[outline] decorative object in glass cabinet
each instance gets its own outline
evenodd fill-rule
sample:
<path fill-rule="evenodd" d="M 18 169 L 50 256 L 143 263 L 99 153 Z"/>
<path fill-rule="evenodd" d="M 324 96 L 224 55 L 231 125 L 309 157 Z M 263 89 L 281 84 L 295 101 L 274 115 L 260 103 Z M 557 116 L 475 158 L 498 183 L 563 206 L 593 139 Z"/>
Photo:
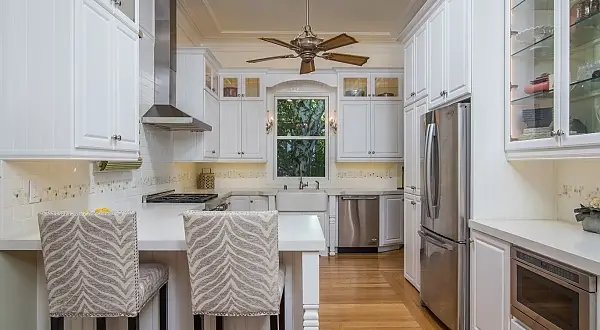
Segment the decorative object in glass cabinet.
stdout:
<path fill-rule="evenodd" d="M 569 35 L 570 57 L 569 55 L 570 69 L 569 104 L 569 135 L 580 135 L 600 132 L 600 0 L 583 0 L 581 1 L 571 1 Z"/>
<path fill-rule="evenodd" d="M 376 77 L 375 80 L 375 92 L 373 96 L 378 97 L 394 97 L 398 96 L 399 90 L 399 79 L 395 77 Z"/>
<path fill-rule="evenodd" d="M 365 78 L 355 78 L 345 77 L 343 79 L 344 97 L 367 97 L 367 92 L 368 78 L 364 77 Z"/>
<path fill-rule="evenodd" d="M 236 77 L 224 77 L 223 80 L 223 97 L 229 98 L 234 97 L 238 97 L 240 92 L 238 89 L 239 83 L 238 78 Z"/>
<path fill-rule="evenodd" d="M 511 83 L 510 94 L 510 141 L 520 141 L 549 138 L 554 135 L 554 60 L 554 41 L 554 0 L 513 0 L 511 4 L 510 61 L 511 70 L 510 79 Z"/>

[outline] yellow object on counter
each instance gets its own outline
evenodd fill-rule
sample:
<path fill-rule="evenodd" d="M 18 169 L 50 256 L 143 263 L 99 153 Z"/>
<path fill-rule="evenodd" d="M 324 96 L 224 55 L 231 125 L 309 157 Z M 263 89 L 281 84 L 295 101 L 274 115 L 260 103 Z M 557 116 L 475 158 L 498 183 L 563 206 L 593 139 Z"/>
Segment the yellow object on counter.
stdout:
<path fill-rule="evenodd" d="M 106 213 L 110 212 L 110 209 L 105 207 L 103 208 L 97 208 L 95 209 L 95 213 Z"/>

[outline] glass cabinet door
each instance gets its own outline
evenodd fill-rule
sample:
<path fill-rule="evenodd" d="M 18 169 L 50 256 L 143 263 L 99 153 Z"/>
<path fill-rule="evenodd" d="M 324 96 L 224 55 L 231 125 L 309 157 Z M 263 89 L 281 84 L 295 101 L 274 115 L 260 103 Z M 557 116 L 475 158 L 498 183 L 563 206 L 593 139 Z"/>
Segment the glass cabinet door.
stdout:
<path fill-rule="evenodd" d="M 573 138 L 566 140 L 575 144 L 593 142 L 598 143 L 599 137 L 590 135 L 600 132 L 600 0 L 569 0 L 569 42 L 569 84 L 568 88 L 569 96 L 568 112 L 562 113 L 561 132 Z"/>
<path fill-rule="evenodd" d="M 372 75 L 373 87 L 373 92 L 372 97 L 379 98 L 400 98 L 399 77 L 386 76 L 382 76 Z"/>
<path fill-rule="evenodd" d="M 509 49 L 510 55 L 510 142 L 521 141 L 546 140 L 542 143 L 556 144 L 555 135 L 555 122 L 554 117 L 555 95 L 554 91 L 555 87 L 554 20 L 555 13 L 554 6 L 554 0 L 510 0 L 510 45 Z"/>
<path fill-rule="evenodd" d="M 206 63 L 205 66 L 205 87 L 209 90 L 214 92 L 213 79 L 213 70 L 211 66 Z"/>
<path fill-rule="evenodd" d="M 222 90 L 221 98 L 233 98 L 240 97 L 241 95 L 240 81 L 240 77 L 236 75 L 223 75 L 222 77 L 221 92 Z"/>
<path fill-rule="evenodd" d="M 133 22 L 137 22 L 137 17 L 135 17 L 136 7 L 136 1 L 138 0 L 117 0 L 113 3 L 115 3 L 116 7 L 117 10 L 128 18 Z"/>
<path fill-rule="evenodd" d="M 218 93 L 219 89 L 219 76 L 216 70 L 213 67 L 212 80 L 212 90 L 216 93 Z"/>
<path fill-rule="evenodd" d="M 246 98 L 260 98 L 262 97 L 261 88 L 261 79 L 258 77 L 245 76 L 244 79 L 244 88 L 243 97 Z"/>
<path fill-rule="evenodd" d="M 342 77 L 343 90 L 343 94 L 340 96 L 345 99 L 368 98 L 368 88 L 369 80 L 367 76 L 363 77 L 348 77 Z"/>

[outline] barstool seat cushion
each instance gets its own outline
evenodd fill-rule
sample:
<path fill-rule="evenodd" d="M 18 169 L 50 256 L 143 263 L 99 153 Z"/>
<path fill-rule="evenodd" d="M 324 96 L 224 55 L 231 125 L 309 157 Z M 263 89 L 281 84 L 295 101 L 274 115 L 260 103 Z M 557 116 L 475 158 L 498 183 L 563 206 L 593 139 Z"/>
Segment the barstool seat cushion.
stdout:
<path fill-rule="evenodd" d="M 160 264 L 139 264 L 139 291 L 141 304 L 141 308 L 151 299 L 168 280 L 169 274 L 168 267 Z"/>

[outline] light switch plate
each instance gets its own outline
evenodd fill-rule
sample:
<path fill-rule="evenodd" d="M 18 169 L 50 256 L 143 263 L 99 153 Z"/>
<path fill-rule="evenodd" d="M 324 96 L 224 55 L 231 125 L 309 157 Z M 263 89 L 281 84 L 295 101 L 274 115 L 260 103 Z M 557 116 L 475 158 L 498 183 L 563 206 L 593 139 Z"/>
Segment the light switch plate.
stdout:
<path fill-rule="evenodd" d="M 29 180 L 29 204 L 38 203 L 42 202 L 41 191 L 39 188 L 33 180 Z"/>

